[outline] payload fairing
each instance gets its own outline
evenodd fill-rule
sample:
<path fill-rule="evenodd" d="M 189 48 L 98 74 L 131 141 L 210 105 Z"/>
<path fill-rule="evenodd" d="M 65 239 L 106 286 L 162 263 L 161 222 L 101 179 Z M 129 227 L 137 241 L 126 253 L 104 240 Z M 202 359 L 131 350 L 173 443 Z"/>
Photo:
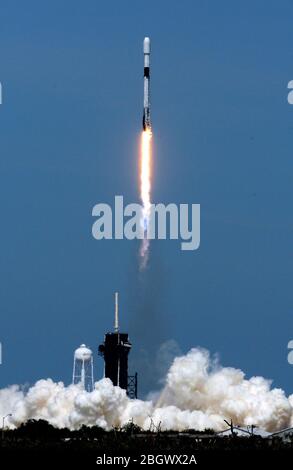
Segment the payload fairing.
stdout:
<path fill-rule="evenodd" d="M 143 121 L 143 130 L 151 130 L 150 111 L 150 38 L 145 37 L 143 42 L 144 64 L 144 100 Z"/>

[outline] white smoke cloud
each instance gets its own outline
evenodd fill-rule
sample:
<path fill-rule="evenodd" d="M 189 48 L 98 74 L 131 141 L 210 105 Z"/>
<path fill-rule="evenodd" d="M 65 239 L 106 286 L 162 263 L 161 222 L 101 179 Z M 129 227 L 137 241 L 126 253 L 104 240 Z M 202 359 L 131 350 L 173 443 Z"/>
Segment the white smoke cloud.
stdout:
<path fill-rule="evenodd" d="M 271 389 L 271 382 L 261 377 L 253 377 L 248 380 L 242 371 L 234 368 L 224 368 L 210 358 L 208 351 L 201 349 L 193 349 L 186 355 L 175 359 L 167 375 L 166 384 L 157 401 L 130 400 L 123 389 L 113 386 L 109 378 L 96 382 L 94 391 L 90 393 L 83 391 L 79 385 L 64 386 L 63 382 L 55 383 L 50 379 L 40 380 L 25 393 L 15 386 L 0 390 L 0 417 L 12 412 L 12 416 L 5 422 L 11 427 L 17 426 L 29 419 L 44 419 L 59 428 L 66 427 L 76 430 L 84 424 L 89 426 L 97 425 L 107 429 L 122 426 L 131 420 L 145 429 L 149 429 L 152 423 L 157 427 L 160 423 L 161 429 L 172 429 L 176 430 L 191 429 L 203 430 L 207 428 L 218 430 L 225 428 L 224 419 L 232 419 L 235 425 L 256 425 L 268 431 L 275 431 L 293 425 L 293 394 L 288 399 L 281 389 Z"/>

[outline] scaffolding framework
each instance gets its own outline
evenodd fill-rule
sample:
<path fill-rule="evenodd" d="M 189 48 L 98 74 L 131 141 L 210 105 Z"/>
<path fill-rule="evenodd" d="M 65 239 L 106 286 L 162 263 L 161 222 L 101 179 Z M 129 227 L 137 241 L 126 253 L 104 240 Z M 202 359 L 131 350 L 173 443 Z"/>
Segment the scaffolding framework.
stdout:
<path fill-rule="evenodd" d="M 135 375 L 132 375 L 128 376 L 128 380 L 127 393 L 128 397 L 132 399 L 137 399 L 138 397 L 138 389 L 137 391 L 138 386 L 138 382 L 137 378 L 138 374 L 136 372 Z"/>

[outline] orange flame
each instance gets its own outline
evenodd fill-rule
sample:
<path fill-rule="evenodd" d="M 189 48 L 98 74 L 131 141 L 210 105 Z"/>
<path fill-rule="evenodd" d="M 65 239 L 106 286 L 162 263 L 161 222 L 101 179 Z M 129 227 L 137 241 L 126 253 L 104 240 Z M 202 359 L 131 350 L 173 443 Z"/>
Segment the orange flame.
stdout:
<path fill-rule="evenodd" d="M 151 162 L 152 158 L 151 151 L 151 146 L 152 134 L 150 129 L 146 129 L 142 134 L 141 143 L 141 154 L 140 177 L 140 195 L 143 207 L 142 222 L 144 232 L 144 236 L 146 236 L 147 230 L 149 224 L 149 220 L 151 203 Z M 140 253 L 142 259 L 141 268 L 146 267 L 148 259 L 149 244 L 149 240 L 145 237 L 142 242 Z"/>

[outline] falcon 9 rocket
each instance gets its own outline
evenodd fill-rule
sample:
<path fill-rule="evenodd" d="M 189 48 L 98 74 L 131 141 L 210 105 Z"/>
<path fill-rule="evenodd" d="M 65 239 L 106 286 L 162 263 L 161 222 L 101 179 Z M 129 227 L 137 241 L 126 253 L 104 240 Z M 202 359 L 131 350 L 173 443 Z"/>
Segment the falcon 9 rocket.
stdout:
<path fill-rule="evenodd" d="M 145 37 L 143 42 L 144 64 L 144 99 L 143 120 L 143 130 L 151 130 L 150 113 L 150 38 Z"/>

